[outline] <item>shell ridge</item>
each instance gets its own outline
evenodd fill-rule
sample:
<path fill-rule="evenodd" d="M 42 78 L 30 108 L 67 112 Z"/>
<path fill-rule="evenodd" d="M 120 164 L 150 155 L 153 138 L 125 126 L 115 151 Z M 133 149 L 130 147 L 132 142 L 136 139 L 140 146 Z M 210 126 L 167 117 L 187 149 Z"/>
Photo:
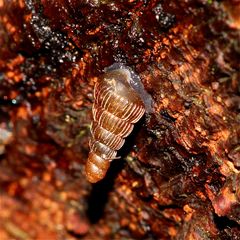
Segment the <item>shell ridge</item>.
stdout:
<path fill-rule="evenodd" d="M 128 102 L 128 100 L 126 100 L 122 97 L 119 98 L 119 99 L 123 106 L 124 105 L 125 105 L 122 111 L 124 112 L 128 112 L 127 111 L 130 107 L 131 103 Z M 120 118 L 124 120 L 124 117 Z"/>
<path fill-rule="evenodd" d="M 131 120 L 132 123 L 136 123 L 142 116 L 142 110 L 140 106 L 136 106 L 133 116 L 133 118 Z"/>
<path fill-rule="evenodd" d="M 91 145 L 92 152 L 95 152 L 95 154 L 99 155 L 98 152 L 101 152 L 101 156 L 103 158 L 104 158 L 103 155 L 104 153 L 102 153 L 103 151 L 104 152 L 104 150 L 107 152 L 105 159 L 114 159 L 116 157 L 117 153 L 118 152 L 108 147 L 107 145 L 96 140 L 92 141 L 94 142 L 90 142 L 90 147 Z"/>
<path fill-rule="evenodd" d="M 110 145 L 112 149 L 113 147 L 112 146 L 114 139 L 115 138 L 111 135 L 114 134 L 109 131 L 105 129 L 103 130 L 105 130 L 109 133 L 106 134 L 108 134 L 106 138 L 107 140 L 108 138 L 109 142 L 106 142 L 106 146 L 107 144 L 110 148 Z"/>
<path fill-rule="evenodd" d="M 109 90 L 107 88 L 106 93 L 107 94 L 103 95 L 102 101 L 100 102 L 104 103 L 103 107 L 105 110 L 106 106 L 106 97 L 108 100 L 110 96 L 111 98 L 111 91 L 107 91 Z"/>
<path fill-rule="evenodd" d="M 109 147 L 110 145 L 112 149 L 117 149 L 121 147 L 118 147 L 121 143 L 123 140 L 122 138 L 118 136 L 113 133 L 109 132 L 110 133 L 109 136 L 112 135 L 110 139 L 112 141 L 109 143 Z M 111 142 L 111 146 L 110 144 Z"/>
<path fill-rule="evenodd" d="M 123 139 L 119 136 L 113 133 L 102 127 L 96 122 L 95 121 L 95 126 L 92 128 L 94 128 L 93 132 L 93 136 L 96 141 L 96 139 L 100 141 L 102 142 L 100 143 L 105 142 L 103 143 L 113 149 L 118 149 L 119 146 L 121 146 Z M 117 145 L 116 143 L 117 141 Z"/>
<path fill-rule="evenodd" d="M 125 121 L 129 120 L 130 117 L 135 110 L 136 106 L 135 104 L 131 103 L 130 102 L 129 107 L 125 113 L 125 116 L 124 114 L 123 118 Z"/>
<path fill-rule="evenodd" d="M 97 91 L 96 100 L 97 103 L 102 102 L 103 102 L 105 95 L 109 93 L 109 91 L 110 87 L 105 87 L 105 86 L 101 88 L 100 88 L 98 92 Z"/>
<path fill-rule="evenodd" d="M 122 137 L 126 137 L 125 135 L 129 130 L 129 134 L 132 130 L 132 124 L 125 120 L 120 118 L 112 113 L 100 107 L 98 111 L 94 111 L 94 120 L 98 119 L 98 125 L 111 132 L 112 132 L 116 135 L 118 135 Z M 116 134 L 115 133 L 118 128 L 122 129 L 121 130 L 118 134 Z M 111 128 L 107 128 L 106 125 L 109 126 L 110 124 Z M 115 124 L 111 124 L 111 120 L 113 122 L 115 122 Z"/>
<path fill-rule="evenodd" d="M 117 117 L 116 114 L 119 109 L 120 105 L 119 103 L 118 106 L 117 106 L 112 114 Z M 115 96 L 117 102 L 119 96 L 117 94 L 113 93 Z"/>
<path fill-rule="evenodd" d="M 100 111 L 99 113 L 98 120 L 98 125 L 102 125 L 99 123 L 102 123 L 104 119 L 103 118 L 103 113 L 102 115 Z"/>
<path fill-rule="evenodd" d="M 116 96 L 113 91 L 111 91 L 110 98 L 109 100 L 108 98 L 108 102 L 107 100 L 105 110 L 109 110 L 111 106 L 111 104 L 115 102 L 116 101 L 115 96 Z"/>

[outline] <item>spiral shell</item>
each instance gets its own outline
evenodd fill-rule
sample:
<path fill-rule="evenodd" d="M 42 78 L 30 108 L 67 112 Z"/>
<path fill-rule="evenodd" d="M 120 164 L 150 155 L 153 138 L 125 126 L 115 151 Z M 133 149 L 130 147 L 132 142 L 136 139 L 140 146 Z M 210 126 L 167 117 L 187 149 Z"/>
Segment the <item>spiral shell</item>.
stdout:
<path fill-rule="evenodd" d="M 104 178 L 105 175 L 110 165 L 111 160 L 116 159 L 117 151 L 124 145 L 125 139 L 133 130 L 133 124 L 137 122 L 143 115 L 145 111 L 145 106 L 138 92 L 133 88 L 133 84 L 137 85 L 135 80 L 132 79 L 131 71 L 127 68 L 121 67 L 122 68 L 112 69 L 106 72 L 95 85 L 94 92 L 94 102 L 92 110 L 93 114 L 93 120 L 91 130 L 92 138 L 90 142 L 90 153 L 85 168 L 86 176 L 89 182 L 94 183 Z"/>

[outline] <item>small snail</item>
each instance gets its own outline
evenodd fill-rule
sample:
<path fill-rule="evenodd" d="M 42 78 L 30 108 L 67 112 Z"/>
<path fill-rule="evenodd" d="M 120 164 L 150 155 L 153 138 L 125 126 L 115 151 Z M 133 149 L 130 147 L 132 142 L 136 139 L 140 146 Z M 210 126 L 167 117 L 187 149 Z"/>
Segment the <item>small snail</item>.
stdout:
<path fill-rule="evenodd" d="M 90 151 L 85 168 L 86 177 L 90 183 L 95 183 L 104 178 L 112 160 L 117 158 L 117 151 L 123 146 L 125 139 L 133 130 L 133 124 L 137 122 L 143 116 L 145 109 L 150 110 L 151 108 L 151 99 L 148 93 L 144 89 L 139 77 L 129 68 L 120 63 L 116 63 L 109 67 L 103 75 L 95 85 L 94 92 L 94 102 L 92 110 L 93 114 L 93 120 L 91 130 L 92 138 L 90 142 Z"/>

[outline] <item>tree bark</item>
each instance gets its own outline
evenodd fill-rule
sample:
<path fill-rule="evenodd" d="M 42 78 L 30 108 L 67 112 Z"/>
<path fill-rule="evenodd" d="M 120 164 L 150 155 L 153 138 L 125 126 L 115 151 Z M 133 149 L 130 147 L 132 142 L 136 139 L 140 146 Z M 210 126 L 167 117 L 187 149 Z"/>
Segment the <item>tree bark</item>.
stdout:
<path fill-rule="evenodd" d="M 222 1 L 208 0 L 170 1 L 158 0 L 86 0 L 52 1 L 20 0 L 12 1 L 2 0 L 0 4 L 0 194 L 0 240 L 20 239 L 151 239 L 239 239 L 240 233 L 240 123 L 240 82 L 240 2 L 236 0 Z M 152 112 L 146 112 L 119 153 L 122 158 L 113 161 L 106 177 L 96 185 L 88 183 L 84 174 L 84 165 L 88 157 L 94 85 L 106 68 L 115 63 L 122 63 L 132 69 L 140 78 L 153 103 Z"/>

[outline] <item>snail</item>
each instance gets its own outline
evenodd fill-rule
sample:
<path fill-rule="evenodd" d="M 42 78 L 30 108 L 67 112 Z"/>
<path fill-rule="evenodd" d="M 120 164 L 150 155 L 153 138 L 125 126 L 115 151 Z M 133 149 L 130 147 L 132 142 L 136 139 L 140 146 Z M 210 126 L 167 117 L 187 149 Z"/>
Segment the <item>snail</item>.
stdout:
<path fill-rule="evenodd" d="M 112 160 L 117 158 L 117 151 L 124 145 L 125 139 L 132 131 L 135 123 L 139 121 L 146 111 L 151 111 L 151 97 L 144 89 L 139 77 L 128 67 L 120 63 L 116 63 L 109 67 L 108 67 L 102 77 L 96 83 L 94 89 L 94 103 L 92 108 L 93 120 L 91 127 L 91 132 L 92 138 L 90 141 L 90 150 L 87 162 L 85 168 L 85 174 L 88 181 L 94 184 L 104 178 Z"/>

